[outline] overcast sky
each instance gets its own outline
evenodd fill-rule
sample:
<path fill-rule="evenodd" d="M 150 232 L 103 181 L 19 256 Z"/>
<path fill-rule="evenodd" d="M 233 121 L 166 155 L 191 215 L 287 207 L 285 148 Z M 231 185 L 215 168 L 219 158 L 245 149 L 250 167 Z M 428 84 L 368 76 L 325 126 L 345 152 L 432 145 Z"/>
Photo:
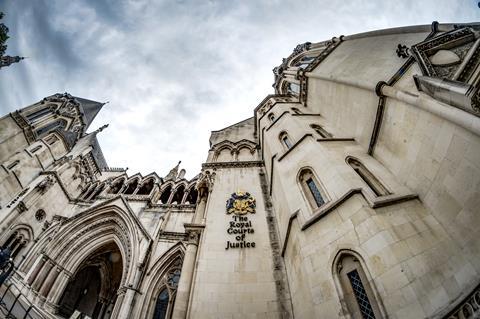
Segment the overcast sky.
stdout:
<path fill-rule="evenodd" d="M 102 102 L 109 101 L 93 123 L 90 131 L 109 122 L 109 128 L 98 135 L 108 165 L 112 167 L 128 167 L 131 175 L 139 171 L 144 175 L 154 171 L 163 177 L 180 159 L 189 179 L 196 175 L 207 156 L 209 133 L 252 116 L 253 110 L 266 95 L 273 93 L 273 68 L 289 55 L 298 43 L 323 41 L 333 37 L 392 27 L 439 22 L 471 22 L 480 20 L 478 1 L 465 0 L 361 1 L 243 1 L 227 0 L 223 1 L 73 0 L 0 0 L 0 10 L 6 14 L 3 22 L 10 28 L 7 53 L 30 57 L 20 63 L 0 70 L 0 111 L 2 115 L 30 104 L 55 93 L 67 92 L 73 95 Z"/>

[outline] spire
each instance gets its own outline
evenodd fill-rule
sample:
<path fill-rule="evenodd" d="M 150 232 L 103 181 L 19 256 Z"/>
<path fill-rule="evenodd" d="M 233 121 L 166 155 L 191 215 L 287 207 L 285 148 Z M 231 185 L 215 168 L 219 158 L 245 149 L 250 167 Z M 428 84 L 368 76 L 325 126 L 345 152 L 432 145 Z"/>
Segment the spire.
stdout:
<path fill-rule="evenodd" d="M 98 113 L 106 103 L 102 103 L 90 100 L 77 97 L 75 97 L 75 101 L 76 99 L 80 104 L 82 109 L 84 120 L 86 125 L 86 129 L 89 127 Z"/>
<path fill-rule="evenodd" d="M 173 180 L 175 181 L 177 179 L 179 166 L 181 162 L 180 160 L 177 165 L 173 168 L 172 168 L 168 174 L 164 179 L 167 180 Z"/>
<path fill-rule="evenodd" d="M 0 68 L 9 66 L 14 63 L 17 63 L 24 59 L 25 59 L 25 57 L 15 56 L 2 56 L 0 62 Z"/>
<path fill-rule="evenodd" d="M 91 132 L 95 134 L 101 132 L 109 126 L 109 124 L 106 124 L 100 127 L 96 130 L 93 132 Z"/>

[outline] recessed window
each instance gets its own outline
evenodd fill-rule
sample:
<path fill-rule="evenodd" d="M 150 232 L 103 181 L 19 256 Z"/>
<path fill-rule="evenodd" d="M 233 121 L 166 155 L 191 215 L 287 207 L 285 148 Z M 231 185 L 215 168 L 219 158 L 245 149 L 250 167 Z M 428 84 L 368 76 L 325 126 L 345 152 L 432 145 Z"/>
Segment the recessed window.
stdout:
<path fill-rule="evenodd" d="M 351 157 L 347 157 L 346 161 L 353 169 L 362 179 L 369 187 L 373 191 L 376 196 L 384 196 L 390 194 L 390 193 L 386 188 L 358 159 Z"/>
<path fill-rule="evenodd" d="M 300 92 L 300 85 L 296 83 L 289 83 L 287 87 L 287 93 L 294 95 L 298 95 Z"/>
<path fill-rule="evenodd" d="M 325 138 L 331 138 L 332 136 L 332 134 L 331 134 L 325 130 L 322 126 L 315 124 L 311 124 L 310 127 L 315 130 L 315 131 L 320 137 Z"/>
<path fill-rule="evenodd" d="M 358 258 L 349 254 L 344 254 L 337 263 L 336 270 L 337 268 L 343 294 L 349 314 L 354 318 L 375 319 L 382 318 L 379 307 L 376 301 L 375 296 L 361 264 Z"/>
<path fill-rule="evenodd" d="M 282 132 L 279 137 L 283 145 L 286 149 L 290 149 L 292 146 L 293 145 L 287 133 L 286 132 Z"/>
<path fill-rule="evenodd" d="M 7 166 L 7 169 L 11 170 L 12 169 L 18 165 L 19 161 L 20 160 L 17 160 L 13 162 Z"/>
<path fill-rule="evenodd" d="M 291 110 L 296 114 L 302 114 L 302 112 L 297 108 L 292 108 Z"/>
<path fill-rule="evenodd" d="M 275 115 L 272 113 L 271 112 L 268 116 L 269 119 L 272 123 L 275 119 Z"/>
<path fill-rule="evenodd" d="M 299 182 L 303 192 L 309 203 L 312 208 L 317 208 L 323 206 L 327 202 L 326 197 L 322 191 L 319 183 L 310 169 L 306 168 L 301 171 L 299 175 Z"/>

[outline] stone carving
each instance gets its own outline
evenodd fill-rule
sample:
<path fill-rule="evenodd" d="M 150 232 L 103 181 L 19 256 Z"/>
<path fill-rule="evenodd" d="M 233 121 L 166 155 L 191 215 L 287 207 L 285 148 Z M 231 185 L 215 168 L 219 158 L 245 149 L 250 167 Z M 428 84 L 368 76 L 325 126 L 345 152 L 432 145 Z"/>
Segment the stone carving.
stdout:
<path fill-rule="evenodd" d="M 42 209 L 40 209 L 36 211 L 35 216 L 36 220 L 39 222 L 41 222 L 44 218 L 45 220 L 46 215 L 45 211 Z"/>
<path fill-rule="evenodd" d="M 398 57 L 404 58 L 408 58 L 410 55 L 409 49 L 406 45 L 398 44 L 396 51 Z"/>
<path fill-rule="evenodd" d="M 227 214 L 233 213 L 237 215 L 244 215 L 248 213 L 255 213 L 256 201 L 250 193 L 246 192 L 237 191 L 236 193 L 232 193 L 230 198 L 227 200 L 226 204 Z"/>
<path fill-rule="evenodd" d="M 55 183 L 55 179 L 52 176 L 48 175 L 37 185 L 37 189 L 39 189 L 40 193 L 43 194 Z"/>
<path fill-rule="evenodd" d="M 411 50 L 424 75 L 435 77 L 444 77 L 452 80 L 456 80 L 464 82 L 469 79 L 480 59 L 480 49 L 478 46 L 473 29 L 466 27 L 445 33 L 412 46 Z M 436 53 L 442 50 L 450 50 L 449 56 L 454 53 L 462 63 L 439 63 L 441 64 L 432 63 L 432 57 L 435 60 Z"/>

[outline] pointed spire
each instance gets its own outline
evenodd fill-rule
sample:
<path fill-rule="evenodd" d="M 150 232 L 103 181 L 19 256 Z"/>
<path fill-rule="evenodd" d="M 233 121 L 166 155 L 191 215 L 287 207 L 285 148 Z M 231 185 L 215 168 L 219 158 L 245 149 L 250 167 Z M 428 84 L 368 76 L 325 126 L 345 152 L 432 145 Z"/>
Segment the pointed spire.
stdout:
<path fill-rule="evenodd" d="M 104 105 L 108 103 L 109 102 L 103 103 L 99 102 L 81 98 L 77 97 L 73 97 L 80 103 L 81 106 L 84 119 L 86 126 L 86 128 L 88 128 L 90 124 L 91 124 L 98 113 L 102 108 Z"/>
<path fill-rule="evenodd" d="M 14 63 L 17 63 L 26 58 L 18 56 L 2 56 L 0 62 L 0 68 L 9 66 Z"/>
<path fill-rule="evenodd" d="M 96 130 L 95 129 L 94 133 L 98 133 L 101 132 L 109 126 L 109 124 L 106 124 L 100 127 Z"/>
<path fill-rule="evenodd" d="M 172 168 L 168 174 L 164 179 L 167 180 L 173 180 L 175 181 L 177 179 L 179 166 L 181 162 L 180 160 L 177 165 L 173 168 Z"/>

